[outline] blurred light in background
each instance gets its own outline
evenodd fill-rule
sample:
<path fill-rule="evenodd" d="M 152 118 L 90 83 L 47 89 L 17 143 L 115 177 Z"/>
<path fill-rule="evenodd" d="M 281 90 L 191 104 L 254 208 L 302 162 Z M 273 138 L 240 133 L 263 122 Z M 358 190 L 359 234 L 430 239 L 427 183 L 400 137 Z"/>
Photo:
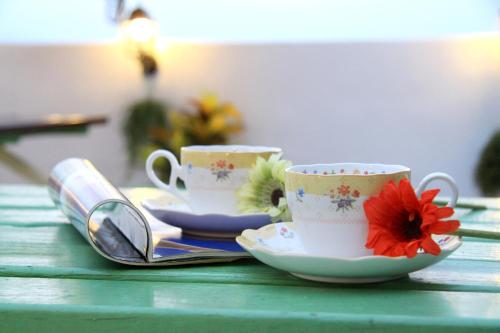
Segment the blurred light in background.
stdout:
<path fill-rule="evenodd" d="M 129 47 L 142 50 L 146 52 L 152 52 L 155 50 L 160 31 L 158 23 L 151 19 L 145 11 L 141 9 L 135 9 L 131 14 L 129 19 L 120 23 L 120 37 Z"/>
<path fill-rule="evenodd" d="M 118 22 L 120 26 L 120 36 L 125 46 L 134 57 L 137 57 L 141 64 L 145 77 L 152 77 L 158 72 L 157 55 L 157 43 L 159 35 L 159 25 L 149 17 L 149 15 L 142 8 L 136 8 L 131 13 L 128 19 Z M 119 1 L 117 17 L 121 15 L 120 11 L 124 9 L 122 5 L 124 2 Z"/>

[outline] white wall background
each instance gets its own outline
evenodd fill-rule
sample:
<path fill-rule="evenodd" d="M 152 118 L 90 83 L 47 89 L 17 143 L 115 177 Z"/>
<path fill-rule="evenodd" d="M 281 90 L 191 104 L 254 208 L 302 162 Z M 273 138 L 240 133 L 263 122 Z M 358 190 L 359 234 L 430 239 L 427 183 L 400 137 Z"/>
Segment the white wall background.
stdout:
<path fill-rule="evenodd" d="M 478 195 L 473 179 L 473 172 L 480 150 L 494 130 L 500 127 L 500 39 L 496 36 L 413 42 L 384 42 L 225 45 L 183 44 L 171 46 L 161 58 L 161 74 L 157 83 L 156 96 L 175 105 L 181 105 L 189 98 L 207 90 L 217 92 L 224 99 L 233 101 L 243 112 L 247 130 L 236 142 L 282 146 L 287 157 L 297 163 L 356 161 L 367 162 L 400 163 L 412 167 L 415 181 L 431 171 L 445 171 L 456 177 L 464 195 Z M 111 118 L 109 125 L 96 127 L 84 136 L 44 136 L 28 138 L 8 148 L 27 158 L 45 174 L 58 161 L 71 155 L 90 158 L 104 174 L 117 184 L 149 184 L 141 169 L 130 179 L 126 178 L 126 157 L 121 132 L 121 119 L 126 106 L 144 94 L 139 66 L 117 45 L 57 46 L 37 46 L 3 45 L 0 49 L 0 118 L 49 113 L 67 113 L 108 114 Z M 0 182 L 22 182 L 20 178 L 0 167 Z"/>

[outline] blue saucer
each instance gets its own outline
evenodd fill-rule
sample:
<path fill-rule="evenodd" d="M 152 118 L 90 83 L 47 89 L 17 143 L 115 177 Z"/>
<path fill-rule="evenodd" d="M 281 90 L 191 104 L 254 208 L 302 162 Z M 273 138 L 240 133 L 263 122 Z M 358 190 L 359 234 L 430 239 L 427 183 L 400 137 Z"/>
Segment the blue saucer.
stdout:
<path fill-rule="evenodd" d="M 181 228 L 183 232 L 188 234 L 206 237 L 233 238 L 239 235 L 244 229 L 257 229 L 272 222 L 269 214 L 249 214 L 235 215 L 213 214 L 197 214 L 193 212 L 187 204 L 176 202 L 165 197 L 162 198 L 148 199 L 142 201 L 142 205 L 156 218 L 165 223 Z"/>

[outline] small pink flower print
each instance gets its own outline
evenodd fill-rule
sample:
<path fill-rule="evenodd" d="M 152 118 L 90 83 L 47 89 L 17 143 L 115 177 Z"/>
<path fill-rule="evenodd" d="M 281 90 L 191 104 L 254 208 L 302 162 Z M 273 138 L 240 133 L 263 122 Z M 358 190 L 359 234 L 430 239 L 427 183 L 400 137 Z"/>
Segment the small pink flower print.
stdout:
<path fill-rule="evenodd" d="M 360 194 L 361 193 L 357 190 L 355 190 L 352 192 L 352 196 L 355 198 L 359 198 Z"/>
<path fill-rule="evenodd" d="M 294 233 L 286 228 L 287 227 L 282 227 L 280 230 L 280 235 L 284 238 L 292 238 L 294 237 Z"/>
<path fill-rule="evenodd" d="M 231 162 L 228 166 L 229 169 L 232 170 L 234 169 L 234 166 Z"/>

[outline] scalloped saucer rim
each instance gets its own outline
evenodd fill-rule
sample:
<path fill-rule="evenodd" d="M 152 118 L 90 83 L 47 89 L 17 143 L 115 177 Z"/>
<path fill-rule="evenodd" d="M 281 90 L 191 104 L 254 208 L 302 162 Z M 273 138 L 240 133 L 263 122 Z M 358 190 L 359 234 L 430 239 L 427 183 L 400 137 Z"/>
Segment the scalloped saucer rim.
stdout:
<path fill-rule="evenodd" d="M 405 276 L 409 273 L 422 269 L 440 261 L 448 256 L 462 244 L 460 237 L 456 236 L 444 235 L 436 237 L 442 249 L 441 255 L 435 256 L 419 252 L 415 258 L 410 259 L 404 256 L 397 257 L 379 256 L 368 256 L 349 258 L 326 256 L 320 256 L 308 253 L 303 247 L 300 240 L 300 236 L 291 222 L 284 222 L 262 227 L 257 230 L 245 230 L 236 240 L 239 244 L 259 260 L 273 267 L 289 272 L 298 277 L 315 281 L 341 283 L 366 283 L 386 281 L 395 279 Z"/>

